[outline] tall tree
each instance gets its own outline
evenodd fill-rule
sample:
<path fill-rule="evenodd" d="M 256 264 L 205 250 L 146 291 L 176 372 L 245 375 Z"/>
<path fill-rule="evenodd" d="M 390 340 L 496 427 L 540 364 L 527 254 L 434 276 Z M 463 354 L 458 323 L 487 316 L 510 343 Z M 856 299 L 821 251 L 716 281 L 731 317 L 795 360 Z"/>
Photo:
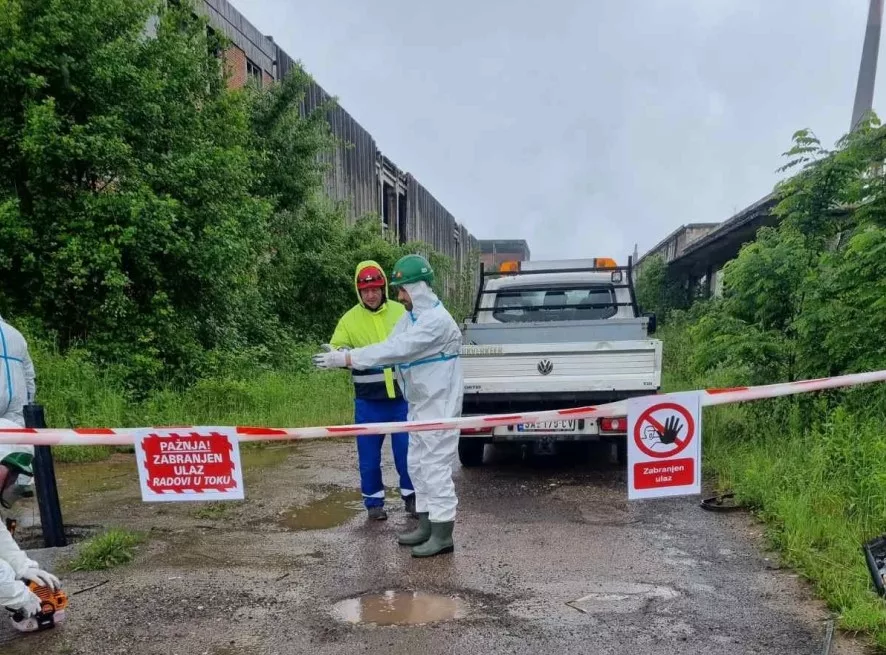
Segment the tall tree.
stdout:
<path fill-rule="evenodd" d="M 246 98 L 226 92 L 217 42 L 189 7 L 148 0 L 1 0 L 0 7 L 0 84 L 5 89 L 0 104 L 0 234 L 4 246 L 0 274 L 4 308 L 14 314 L 33 312 L 66 344 L 86 338 L 97 353 L 110 360 L 127 359 L 143 377 L 196 364 L 202 350 L 239 343 L 243 327 L 261 310 L 261 297 L 254 283 L 260 255 L 266 250 L 270 204 L 250 193 L 256 183 Z"/>

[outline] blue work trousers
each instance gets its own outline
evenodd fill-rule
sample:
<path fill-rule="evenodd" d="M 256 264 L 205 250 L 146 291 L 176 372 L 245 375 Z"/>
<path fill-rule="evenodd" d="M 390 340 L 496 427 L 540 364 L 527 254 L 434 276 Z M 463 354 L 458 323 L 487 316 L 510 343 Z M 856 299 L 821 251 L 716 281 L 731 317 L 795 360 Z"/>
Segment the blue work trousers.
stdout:
<path fill-rule="evenodd" d="M 385 494 L 381 468 L 382 447 L 385 435 L 362 435 L 356 437 L 361 483 L 361 490 L 366 508 L 383 506 Z M 357 398 L 355 402 L 355 424 L 407 421 L 407 402 L 402 399 L 368 400 Z M 391 439 L 391 445 L 395 465 L 399 475 L 401 496 L 404 498 L 414 493 L 414 488 L 407 469 L 408 433 L 394 433 Z"/>

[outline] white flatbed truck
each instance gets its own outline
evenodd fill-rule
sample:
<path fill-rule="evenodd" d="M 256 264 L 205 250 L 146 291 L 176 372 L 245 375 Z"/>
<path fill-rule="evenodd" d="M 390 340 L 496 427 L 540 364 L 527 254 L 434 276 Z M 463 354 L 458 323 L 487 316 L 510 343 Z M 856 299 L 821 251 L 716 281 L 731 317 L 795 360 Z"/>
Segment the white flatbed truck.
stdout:
<path fill-rule="evenodd" d="M 464 416 L 560 409 L 611 402 L 659 392 L 661 383 L 662 341 L 651 338 L 657 324 L 653 314 L 640 314 L 634 291 L 632 262 L 620 267 L 609 257 L 584 260 L 509 262 L 493 273 L 483 270 L 473 314 L 463 325 Z M 459 445 L 459 457 L 463 467 L 481 466 L 486 444 L 507 443 L 529 446 L 536 453 L 552 453 L 564 442 L 608 442 L 614 445 L 620 462 L 626 461 L 626 417 L 563 420 L 547 423 L 510 426 L 463 432 Z"/>

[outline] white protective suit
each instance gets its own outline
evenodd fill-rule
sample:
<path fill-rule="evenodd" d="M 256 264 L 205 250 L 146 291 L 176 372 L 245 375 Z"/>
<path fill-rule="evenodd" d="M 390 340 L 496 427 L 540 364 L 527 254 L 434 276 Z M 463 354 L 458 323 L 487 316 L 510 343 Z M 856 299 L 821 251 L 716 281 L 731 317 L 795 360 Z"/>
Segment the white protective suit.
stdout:
<path fill-rule="evenodd" d="M 24 428 L 23 406 L 34 400 L 36 391 L 35 372 L 26 341 L 22 334 L 0 317 L 0 417 L 11 420 L 19 426 Z"/>
<path fill-rule="evenodd" d="M 16 425 L 8 427 L 24 427 L 23 406 L 33 401 L 36 392 L 35 371 L 25 338 L 17 329 L 10 325 L 0 315 L 0 420 L 8 420 Z M 0 459 L 10 452 L 9 448 L 34 455 L 34 447 L 29 445 L 4 446 L 0 445 Z M 33 488 L 35 482 L 31 478 L 27 484 Z"/>
<path fill-rule="evenodd" d="M 9 532 L 4 525 L 0 524 L 0 606 L 15 610 L 26 608 L 34 610 L 33 604 L 36 600 L 36 609 L 39 609 L 39 600 L 22 580 L 33 572 L 40 571 L 38 563 L 28 558 L 25 552 L 20 549 Z"/>
<path fill-rule="evenodd" d="M 412 300 L 413 307 L 395 326 L 386 341 L 350 351 L 351 366 L 359 370 L 395 365 L 402 392 L 408 404 L 408 420 L 414 421 L 461 416 L 463 392 L 463 375 L 459 355 L 462 338 L 457 324 L 425 281 L 403 286 Z M 428 512 L 431 522 L 450 522 L 455 520 L 457 501 L 452 475 L 459 437 L 459 430 L 441 430 L 410 433 L 407 463 L 409 474 L 415 488 L 417 513 Z"/>

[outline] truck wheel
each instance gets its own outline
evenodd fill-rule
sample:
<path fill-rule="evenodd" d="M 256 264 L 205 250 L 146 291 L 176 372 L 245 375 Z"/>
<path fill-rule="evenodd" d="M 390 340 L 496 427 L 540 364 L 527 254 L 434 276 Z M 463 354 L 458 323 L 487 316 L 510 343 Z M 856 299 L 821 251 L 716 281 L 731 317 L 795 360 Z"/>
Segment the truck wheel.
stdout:
<path fill-rule="evenodd" d="M 485 442 L 480 439 L 468 437 L 470 438 L 459 438 L 458 448 L 459 460 L 465 468 L 482 466 L 485 448 Z"/>

